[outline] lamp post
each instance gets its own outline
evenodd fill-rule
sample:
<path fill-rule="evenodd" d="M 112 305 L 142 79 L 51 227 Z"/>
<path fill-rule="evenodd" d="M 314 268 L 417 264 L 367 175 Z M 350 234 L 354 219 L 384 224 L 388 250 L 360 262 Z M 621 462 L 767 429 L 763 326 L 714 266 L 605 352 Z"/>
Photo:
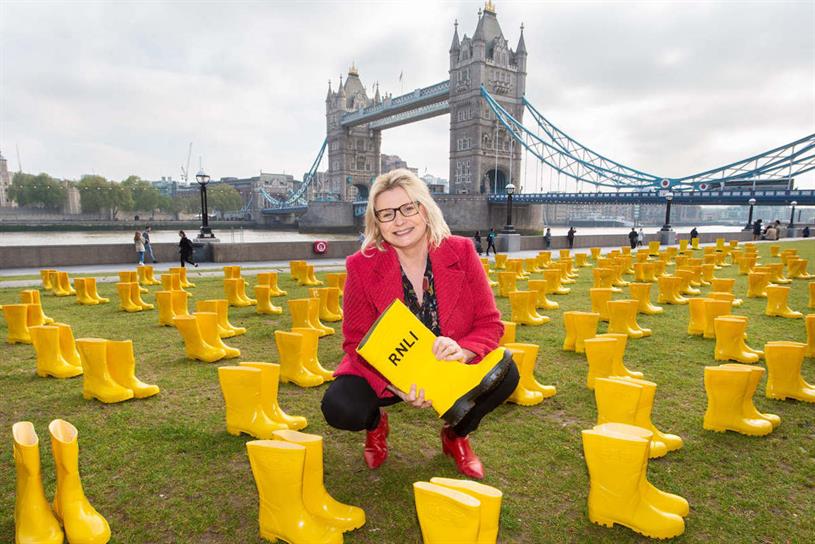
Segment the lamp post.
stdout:
<path fill-rule="evenodd" d="M 208 224 L 207 197 L 206 187 L 210 180 L 210 176 L 201 169 L 196 176 L 196 180 L 199 184 L 201 195 L 201 210 L 202 224 L 200 228 L 200 232 L 197 238 L 215 238 Z"/>
<path fill-rule="evenodd" d="M 751 197 L 748 201 L 749 207 L 749 211 L 748 220 L 746 225 L 743 230 L 747 231 L 752 230 L 753 212 L 754 206 L 756 203 L 756 199 Z"/>
<path fill-rule="evenodd" d="M 788 227 L 790 229 L 794 228 L 794 219 L 795 209 L 797 205 L 797 201 L 793 201 L 789 204 L 791 204 L 791 212 L 790 219 Z"/>
<path fill-rule="evenodd" d="M 514 233 L 515 231 L 514 227 L 512 223 L 512 198 L 515 190 L 515 186 L 511 183 L 510 183 L 505 186 L 505 188 L 507 195 L 507 215 L 506 224 L 504 228 L 504 233 Z"/>
<path fill-rule="evenodd" d="M 667 204 L 666 205 L 666 209 L 665 220 L 664 224 L 660 230 L 666 232 L 671 231 L 670 219 L 671 205 L 673 197 L 674 196 L 672 192 L 668 192 L 665 196 Z"/>

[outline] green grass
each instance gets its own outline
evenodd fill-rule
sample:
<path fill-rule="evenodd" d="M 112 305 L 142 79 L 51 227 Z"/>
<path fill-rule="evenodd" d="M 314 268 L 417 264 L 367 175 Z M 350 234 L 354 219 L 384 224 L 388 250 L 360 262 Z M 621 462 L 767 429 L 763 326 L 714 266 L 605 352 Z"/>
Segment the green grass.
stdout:
<path fill-rule="evenodd" d="M 258 542 L 257 494 L 243 444 L 250 438 L 229 436 L 224 429 L 224 408 L 214 365 L 185 360 L 180 336 L 175 329 L 158 326 L 156 310 L 130 315 L 117 310 L 114 284 L 101 283 L 98 290 L 113 302 L 97 307 L 78 306 L 73 299 L 43 295 L 45 314 L 72 325 L 75 335 L 134 340 L 139 378 L 163 389 L 157 397 L 111 405 L 81 399 L 81 378 L 63 380 L 36 378 L 32 346 L 2 344 L 0 372 L 0 425 L 5 437 L 0 447 L 0 542 L 12 542 L 15 476 L 10 429 L 15 421 L 31 420 L 40 435 L 42 470 L 47 497 L 54 496 L 54 471 L 47 426 L 53 418 L 65 418 L 79 429 L 81 472 L 86 495 L 111 524 L 114 543 L 173 542 Z M 659 384 L 652 419 L 661 430 L 682 436 L 685 447 L 649 464 L 649 479 L 660 488 L 687 497 L 692 507 L 681 542 L 812 542 L 815 538 L 815 405 L 765 399 L 763 380 L 754 401 L 759 410 L 781 415 L 782 425 L 763 439 L 702 431 L 702 419 L 706 404 L 702 368 L 713 364 L 713 341 L 686 335 L 687 306 L 665 306 L 665 315 L 639 317 L 640 325 L 654 329 L 653 337 L 629 341 L 625 365 Z M 590 523 L 585 512 L 588 483 L 579 431 L 595 424 L 594 394 L 584 386 L 587 368 L 584 355 L 561 351 L 563 310 L 589 309 L 590 269 L 583 269 L 570 295 L 553 297 L 562 307 L 547 313 L 553 321 L 542 327 L 519 327 L 518 340 L 542 345 L 535 373 L 540 383 L 557 385 L 558 395 L 532 408 L 506 404 L 487 417 L 471 439 L 487 470 L 485 482 L 504 491 L 501 542 L 637 542 L 645 540 L 619 525 L 610 530 Z M 391 457 L 378 471 L 368 471 L 362 460 L 363 434 L 337 431 L 326 426 L 318 408 L 325 386 L 309 389 L 280 385 L 280 404 L 288 413 L 308 416 L 308 432 L 325 436 L 326 488 L 339 500 L 364 507 L 367 525 L 345 537 L 349 543 L 397 543 L 421 541 L 410 484 L 436 476 L 458 477 L 451 460 L 442 455 L 438 435 L 440 424 L 431 411 L 398 406 L 391 409 Z M 225 341 L 243 351 L 241 360 L 278 361 L 272 331 L 290 327 L 289 316 L 256 316 L 253 308 L 229 310 L 231 322 L 249 328 L 247 335 Z M 768 340 L 806 340 L 803 321 L 764 317 L 764 299 L 746 299 L 736 313 L 750 316 L 748 344 L 759 348 Z M 222 297 L 221 278 L 198 278 L 192 273 L 194 299 Z M 341 357 L 341 334 L 320 341 L 320 362 L 333 368 Z M 806 281 L 795 280 L 790 298 L 793 309 L 806 310 Z M 716 273 L 721 277 L 737 277 L 736 294 L 746 294 L 746 279 L 732 266 Z M 815 243 L 791 242 L 801 255 L 815 265 Z M 17 289 L 0 289 L 0 304 L 17 301 Z M 280 284 L 295 298 L 306 293 L 285 279 Z M 815 383 L 815 364 L 808 358 L 802 374 Z M 759 246 L 764 261 L 770 261 L 767 244 Z M 507 299 L 498 299 L 499 308 L 508 315 Z"/>

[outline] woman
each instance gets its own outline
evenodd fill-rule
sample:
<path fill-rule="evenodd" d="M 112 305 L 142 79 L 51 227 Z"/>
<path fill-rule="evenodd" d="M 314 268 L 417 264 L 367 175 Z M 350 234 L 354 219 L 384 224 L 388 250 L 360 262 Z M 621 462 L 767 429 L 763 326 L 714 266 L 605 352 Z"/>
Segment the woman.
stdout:
<path fill-rule="evenodd" d="M 430 408 L 433 399 L 424 399 L 424 391 L 413 386 L 407 391 L 399 391 L 355 352 L 357 346 L 373 323 L 394 299 L 402 300 L 420 320 L 437 335 L 432 351 L 437 359 L 475 363 L 496 348 L 503 329 L 491 289 L 470 240 L 452 235 L 425 184 L 408 170 L 400 169 L 379 176 L 371 187 L 365 218 L 365 241 L 362 249 L 347 259 L 347 278 L 344 293 L 343 347 L 345 354 L 322 401 L 322 411 L 328 424 L 342 430 L 367 431 L 364 458 L 370 468 L 378 468 L 388 456 L 387 436 L 389 431 L 387 413 L 381 408 L 403 401 L 416 408 Z M 515 364 L 495 389 L 477 398 L 475 407 L 454 427 L 444 426 L 441 433 L 443 451 L 454 458 L 459 471 L 472 478 L 483 478 L 483 466 L 470 447 L 468 435 L 477 428 L 482 418 L 510 396 L 520 379 Z"/>
<path fill-rule="evenodd" d="M 138 264 L 143 266 L 144 262 L 145 246 L 140 232 L 136 230 L 134 237 L 134 243 L 138 258 Z"/>
<path fill-rule="evenodd" d="M 573 248 L 576 231 L 575 227 L 570 227 L 567 233 L 567 237 L 569 248 L 571 249 Z"/>
<path fill-rule="evenodd" d="M 481 232 L 477 230 L 474 235 L 474 242 L 475 248 L 479 256 L 483 253 L 482 245 L 482 241 L 480 233 Z"/>
<path fill-rule="evenodd" d="M 182 230 L 178 232 L 181 238 L 179 243 L 180 261 L 180 266 L 185 268 L 185 263 L 189 263 L 198 268 L 198 264 L 193 262 L 192 258 L 193 250 L 193 246 L 191 241 L 186 237 L 185 232 Z"/>

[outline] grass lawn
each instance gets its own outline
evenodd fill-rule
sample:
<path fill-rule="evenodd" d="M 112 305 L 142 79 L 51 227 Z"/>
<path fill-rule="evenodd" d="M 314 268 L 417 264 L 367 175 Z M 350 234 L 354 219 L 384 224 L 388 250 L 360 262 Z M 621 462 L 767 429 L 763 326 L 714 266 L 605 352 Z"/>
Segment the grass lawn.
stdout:
<path fill-rule="evenodd" d="M 81 378 L 65 380 L 36 378 L 34 349 L 29 345 L 0 345 L 0 423 L 5 439 L 0 446 L 0 543 L 14 540 L 15 473 L 10 428 L 15 421 L 32 420 L 38 432 L 46 497 L 51 498 L 56 484 L 47 424 L 54 418 L 65 418 L 79 429 L 81 478 L 89 500 L 109 521 L 115 543 L 258 543 L 258 499 L 244 444 L 250 437 L 227 435 L 216 367 L 241 361 L 278 361 L 272 331 L 290 328 L 290 316 L 260 316 L 251 308 L 229 309 L 232 323 L 249 328 L 246 335 L 224 341 L 242 350 L 242 358 L 210 365 L 185 359 L 180 334 L 173 328 L 158 326 L 157 310 L 128 314 L 118 310 L 114 284 L 101 283 L 100 295 L 112 298 L 110 304 L 88 307 L 77 305 L 73 297 L 42 296 L 45 314 L 72 325 L 75 336 L 134 340 L 139 378 L 162 387 L 158 397 L 109 405 L 83 400 Z M 681 542 L 815 542 L 815 404 L 765 399 L 763 379 L 754 400 L 759 410 L 781 415 L 782 425 L 767 437 L 755 438 L 733 433 L 713 433 L 701 429 L 706 400 L 703 384 L 703 367 L 713 365 L 713 340 L 687 336 L 688 306 L 665 306 L 665 315 L 639 317 L 640 324 L 655 331 L 652 337 L 627 342 L 626 365 L 658 384 L 652 421 L 663 431 L 682 436 L 685 447 L 649 463 L 649 480 L 660 488 L 686 497 L 692 507 Z M 570 295 L 554 297 L 561 309 L 545 312 L 553 321 L 541 327 L 519 327 L 518 341 L 541 344 L 536 373 L 540 383 L 557 385 L 557 395 L 532 408 L 506 404 L 487 417 L 471 441 L 486 467 L 486 483 L 504 491 L 500 542 L 636 542 L 646 540 L 619 525 L 610 530 L 590 523 L 586 513 L 588 481 L 579 430 L 592 428 L 596 416 L 593 393 L 585 387 L 587 366 L 584 355 L 561 351 L 564 310 L 590 310 L 591 269 L 584 268 Z M 345 537 L 349 543 L 400 543 L 421 541 L 410 484 L 436 476 L 459 477 L 452 461 L 441 453 L 438 422 L 431 411 L 399 406 L 391 408 L 390 458 L 378 471 L 368 470 L 362 459 L 363 433 L 339 432 L 325 425 L 318 406 L 326 386 L 304 390 L 290 384 L 280 386 L 280 405 L 290 414 L 307 416 L 310 425 L 303 431 L 324 436 L 326 487 L 336 499 L 363 507 L 367 525 Z M 803 321 L 763 316 L 766 299 L 746 299 L 736 313 L 750 316 L 748 345 L 760 349 L 769 340 L 806 340 Z M 199 278 L 191 271 L 193 300 L 223 297 L 222 278 Z M 320 361 L 332 369 L 341 357 L 341 329 L 320 342 Z M 789 306 L 807 313 L 806 280 L 793 281 Z M 746 296 L 746 278 L 733 266 L 717 271 L 717 277 L 736 277 L 736 296 Z M 782 247 L 796 247 L 815 269 L 815 242 L 783 242 Z M 307 291 L 281 276 L 281 287 L 298 299 Z M 0 304 L 17 302 L 17 289 L 0 289 Z M 815 361 L 805 360 L 803 375 L 815 384 Z M 773 262 L 767 243 L 759 246 L 763 262 Z M 509 316 L 508 299 L 497 299 L 501 312 Z M 155 285 L 144 300 L 154 303 Z"/>

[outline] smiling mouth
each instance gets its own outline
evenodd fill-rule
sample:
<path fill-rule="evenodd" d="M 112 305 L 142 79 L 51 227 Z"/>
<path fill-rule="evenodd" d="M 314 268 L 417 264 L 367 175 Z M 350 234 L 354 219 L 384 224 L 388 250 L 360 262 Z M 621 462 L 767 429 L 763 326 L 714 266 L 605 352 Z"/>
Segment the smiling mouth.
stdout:
<path fill-rule="evenodd" d="M 400 236 L 404 235 L 412 231 L 414 227 L 410 227 L 410 228 L 399 230 L 394 232 L 395 235 Z"/>

